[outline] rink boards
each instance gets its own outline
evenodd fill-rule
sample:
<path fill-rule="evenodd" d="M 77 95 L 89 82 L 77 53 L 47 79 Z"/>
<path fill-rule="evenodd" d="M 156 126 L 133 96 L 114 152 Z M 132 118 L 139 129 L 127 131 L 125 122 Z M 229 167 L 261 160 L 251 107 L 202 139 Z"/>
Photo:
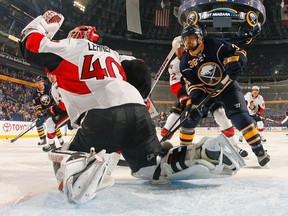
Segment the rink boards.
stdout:
<path fill-rule="evenodd" d="M 0 139 L 11 139 L 18 135 L 19 134 L 29 126 L 32 122 L 16 121 L 0 121 Z M 207 134 L 215 134 L 215 132 L 220 132 L 219 128 L 215 127 L 199 127 L 197 128 L 196 129 L 196 133 Z M 34 138 L 38 137 L 37 130 L 35 126 L 33 129 L 32 129 L 24 135 L 23 136 L 22 138 Z M 287 131 L 287 127 L 266 127 L 265 130 L 271 132 L 280 132 Z M 73 131 L 69 130 L 67 126 L 66 125 L 61 128 L 62 135 L 65 136 L 71 136 L 73 135 Z M 157 127 L 156 129 L 160 134 L 161 128 Z M 46 129 L 46 126 L 44 122 L 44 129 Z M 236 129 L 236 133 L 238 132 Z"/>

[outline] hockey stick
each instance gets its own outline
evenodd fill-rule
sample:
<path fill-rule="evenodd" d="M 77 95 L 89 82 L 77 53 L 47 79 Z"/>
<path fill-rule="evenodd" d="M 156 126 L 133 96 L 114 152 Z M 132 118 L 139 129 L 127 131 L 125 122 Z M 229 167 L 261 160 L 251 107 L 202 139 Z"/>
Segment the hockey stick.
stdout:
<path fill-rule="evenodd" d="M 149 94 L 150 96 L 157 83 L 160 77 L 163 73 L 166 67 L 170 61 L 174 54 L 177 48 L 179 48 L 179 45 L 173 46 L 171 50 L 163 62 L 161 66 L 153 79 L 153 82 L 149 93 L 148 96 L 149 98 Z"/>
<path fill-rule="evenodd" d="M 163 74 L 164 70 L 170 61 L 179 45 L 175 45 L 177 46 L 172 47 L 171 51 L 169 53 L 162 64 L 158 71 L 153 79 L 153 80 L 150 91 L 145 101 L 150 100 L 151 104 L 150 109 L 149 107 L 149 111 L 151 118 L 152 118 L 158 115 L 159 114 L 152 101 L 150 97 L 150 96 L 158 81 L 161 75 Z"/>
<path fill-rule="evenodd" d="M 226 77 L 211 91 L 212 92 L 205 97 L 195 108 L 201 108 L 204 104 L 208 102 L 213 95 L 215 93 L 221 88 L 229 81 L 231 81 L 228 75 L 226 75 Z M 165 136 L 162 138 L 160 142 L 166 141 L 169 136 L 173 134 L 184 124 L 188 121 L 188 118 L 186 116 L 185 119 L 181 121 L 179 125 L 173 129 L 175 122 L 172 126 L 167 132 Z M 181 114 L 180 117 L 185 113 L 185 109 Z M 178 119 L 177 120 L 178 122 Z"/>
<path fill-rule="evenodd" d="M 36 122 L 38 119 L 39 118 L 36 119 L 24 130 L 14 138 L 10 141 L 12 143 L 19 139 L 21 137 L 25 134 L 31 130 L 36 126 Z"/>
<path fill-rule="evenodd" d="M 280 124 L 282 124 L 281 121 L 279 121 L 268 118 L 260 116 L 259 116 L 261 120 L 267 121 L 270 122 L 274 122 Z"/>

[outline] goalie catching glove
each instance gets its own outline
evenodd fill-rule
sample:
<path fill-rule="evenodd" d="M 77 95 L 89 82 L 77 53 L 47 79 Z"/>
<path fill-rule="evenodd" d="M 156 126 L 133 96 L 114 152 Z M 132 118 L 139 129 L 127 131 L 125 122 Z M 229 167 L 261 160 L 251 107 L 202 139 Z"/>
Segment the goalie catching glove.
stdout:
<path fill-rule="evenodd" d="M 44 14 L 39 16 L 32 21 L 22 30 L 21 34 L 24 38 L 30 34 L 34 32 L 39 32 L 43 34 L 48 38 L 51 40 L 60 28 L 64 20 L 64 19 L 63 15 L 54 11 L 50 10 L 49 10 L 44 13 Z"/>

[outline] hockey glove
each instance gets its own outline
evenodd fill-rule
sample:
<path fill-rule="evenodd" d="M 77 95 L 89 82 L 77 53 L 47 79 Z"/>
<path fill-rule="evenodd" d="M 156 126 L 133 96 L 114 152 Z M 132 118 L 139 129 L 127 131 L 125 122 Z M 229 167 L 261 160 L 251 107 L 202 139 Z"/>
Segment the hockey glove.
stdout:
<path fill-rule="evenodd" d="M 195 122 L 199 122 L 203 116 L 203 113 L 197 108 L 192 108 L 189 113 L 188 118 L 188 122 L 190 123 Z"/>
<path fill-rule="evenodd" d="M 260 114 L 256 113 L 257 114 L 253 115 L 253 119 L 256 121 L 262 121 L 262 118 Z"/>
<path fill-rule="evenodd" d="M 191 123 L 200 121 L 203 116 L 203 113 L 197 108 L 192 108 L 192 103 L 191 99 L 189 99 L 186 104 L 186 107 L 184 113 L 185 111 L 185 117 L 188 118 L 188 122 Z"/>
<path fill-rule="evenodd" d="M 50 106 L 47 110 L 47 112 L 49 116 L 53 116 L 56 115 L 56 111 L 55 106 Z"/>
<path fill-rule="evenodd" d="M 229 75 L 229 78 L 234 81 L 236 81 L 241 73 L 242 73 L 242 69 L 241 65 L 238 61 L 235 61 L 227 63 L 224 67 L 226 74 Z"/>
<path fill-rule="evenodd" d="M 180 109 L 183 111 L 185 109 L 187 100 L 189 99 L 189 97 L 186 93 L 185 95 L 181 95 L 178 99 L 180 104 Z"/>
<path fill-rule="evenodd" d="M 49 117 L 47 113 L 41 113 L 37 115 L 37 116 L 39 123 L 39 124 L 43 124 L 47 119 Z"/>
<path fill-rule="evenodd" d="M 36 116 L 42 113 L 42 106 L 40 105 L 36 105 L 35 108 L 35 114 Z"/>

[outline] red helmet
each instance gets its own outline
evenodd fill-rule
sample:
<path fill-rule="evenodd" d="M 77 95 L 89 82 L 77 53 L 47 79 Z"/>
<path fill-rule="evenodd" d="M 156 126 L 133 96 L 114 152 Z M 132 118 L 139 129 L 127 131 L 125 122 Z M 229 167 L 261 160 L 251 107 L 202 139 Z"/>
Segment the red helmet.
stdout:
<path fill-rule="evenodd" d="M 98 35 L 95 27 L 89 26 L 79 26 L 70 31 L 67 38 L 83 39 L 87 39 L 91 41 L 92 42 L 97 42 L 99 38 L 99 35 Z"/>

